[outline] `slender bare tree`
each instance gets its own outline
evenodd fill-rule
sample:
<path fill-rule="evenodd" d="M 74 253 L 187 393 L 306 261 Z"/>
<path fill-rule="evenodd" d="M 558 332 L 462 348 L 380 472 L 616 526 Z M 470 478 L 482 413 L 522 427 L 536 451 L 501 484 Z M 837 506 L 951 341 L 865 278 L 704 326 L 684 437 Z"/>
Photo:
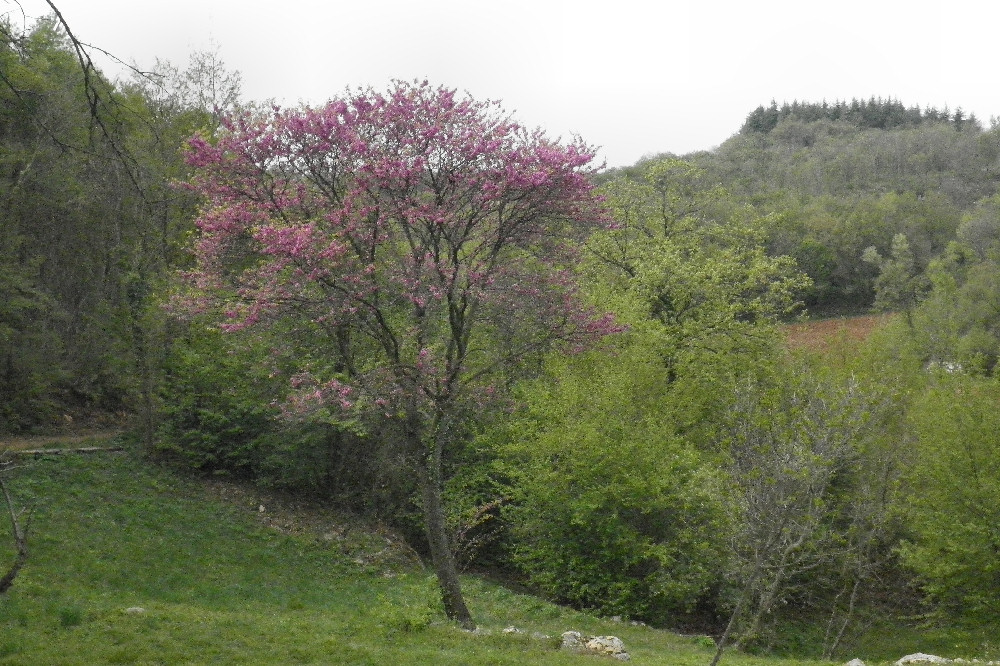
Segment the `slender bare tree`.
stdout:
<path fill-rule="evenodd" d="M 13 468 L 13 457 L 9 450 L 1 450 L 0 455 L 0 490 L 6 505 L 11 525 L 12 536 L 16 552 L 13 563 L 4 575 L 0 579 L 0 594 L 6 593 L 12 586 L 16 578 L 28 559 L 29 554 L 27 542 L 27 520 L 31 513 L 24 508 L 16 509 L 5 478 L 6 474 Z"/>

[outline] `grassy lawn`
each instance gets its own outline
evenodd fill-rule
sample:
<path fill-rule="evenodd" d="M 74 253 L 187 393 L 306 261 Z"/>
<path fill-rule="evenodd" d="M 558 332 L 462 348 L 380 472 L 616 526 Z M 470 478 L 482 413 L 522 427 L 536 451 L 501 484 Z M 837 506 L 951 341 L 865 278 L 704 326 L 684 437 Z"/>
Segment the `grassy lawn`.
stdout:
<path fill-rule="evenodd" d="M 463 632 L 444 620 L 431 575 L 378 532 L 332 528 L 314 520 L 307 530 L 269 527 L 251 496 L 225 500 L 201 483 L 173 474 L 128 452 L 40 457 L 11 472 L 10 485 L 18 503 L 34 506 L 30 529 L 31 558 L 10 592 L 0 599 L 0 664 L 519 664 L 617 663 L 607 659 L 559 652 L 559 634 L 568 630 L 622 637 L 636 664 L 707 665 L 713 652 L 707 639 L 685 637 L 644 627 L 613 622 L 572 611 L 473 577 L 465 579 L 470 606 L 484 633 L 478 636 Z M 819 662 L 746 656 L 734 653 L 725 657 L 723 664 L 778 666 Z M 7 521 L 0 528 L 0 568 L 13 558 Z M 514 625 L 526 633 L 504 635 L 503 628 Z"/>

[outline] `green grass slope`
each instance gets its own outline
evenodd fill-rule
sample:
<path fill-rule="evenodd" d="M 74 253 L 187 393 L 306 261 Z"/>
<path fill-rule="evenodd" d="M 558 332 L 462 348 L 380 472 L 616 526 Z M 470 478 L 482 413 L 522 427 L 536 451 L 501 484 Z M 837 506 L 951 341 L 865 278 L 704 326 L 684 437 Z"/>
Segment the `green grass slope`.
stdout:
<path fill-rule="evenodd" d="M 8 478 L 17 504 L 34 506 L 30 527 L 31 558 L 9 593 L 0 599 L 0 664 L 521 664 L 618 663 L 608 659 L 559 652 L 559 635 L 567 630 L 622 637 L 636 664 L 707 665 L 713 652 L 705 640 L 601 619 L 571 611 L 470 576 L 465 581 L 470 607 L 484 631 L 480 636 L 463 632 L 444 620 L 431 575 L 417 564 L 384 553 L 392 550 L 384 538 L 374 533 L 326 534 L 316 530 L 276 529 L 263 524 L 255 506 L 223 500 L 205 486 L 125 453 L 50 456 L 27 461 Z M 725 657 L 724 664 L 779 666 L 812 662 L 752 657 L 733 653 Z M 6 519 L 0 530 L 0 568 L 14 557 Z M 514 625 L 526 633 L 506 635 L 502 629 Z"/>

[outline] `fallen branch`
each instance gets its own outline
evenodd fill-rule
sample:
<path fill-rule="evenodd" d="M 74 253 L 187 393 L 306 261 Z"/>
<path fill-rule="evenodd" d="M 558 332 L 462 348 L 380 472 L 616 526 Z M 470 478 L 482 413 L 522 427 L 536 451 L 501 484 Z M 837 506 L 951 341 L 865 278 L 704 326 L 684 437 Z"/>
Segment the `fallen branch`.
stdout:
<path fill-rule="evenodd" d="M 108 447 L 92 447 L 70 448 L 63 448 L 55 449 L 51 448 L 39 449 L 30 449 L 13 451 L 14 454 L 21 456 L 32 455 L 30 456 L 53 455 L 59 455 L 71 453 L 78 453 L 83 454 L 107 452 L 120 452 L 124 450 L 124 446 L 112 446 Z"/>

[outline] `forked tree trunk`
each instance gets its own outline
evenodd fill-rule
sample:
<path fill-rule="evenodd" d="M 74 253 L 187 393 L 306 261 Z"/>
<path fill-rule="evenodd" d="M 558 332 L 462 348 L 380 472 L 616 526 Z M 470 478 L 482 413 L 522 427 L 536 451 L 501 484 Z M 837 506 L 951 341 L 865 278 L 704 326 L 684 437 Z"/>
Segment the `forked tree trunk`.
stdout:
<path fill-rule="evenodd" d="M 464 601 L 457 568 L 453 552 L 450 546 L 442 496 L 442 454 L 440 442 L 429 443 L 430 448 L 424 462 L 422 485 L 423 510 L 426 534 L 430 547 L 433 566 L 437 577 L 445 610 L 448 618 L 461 624 L 464 629 L 471 631 L 475 629 L 476 625 Z"/>

